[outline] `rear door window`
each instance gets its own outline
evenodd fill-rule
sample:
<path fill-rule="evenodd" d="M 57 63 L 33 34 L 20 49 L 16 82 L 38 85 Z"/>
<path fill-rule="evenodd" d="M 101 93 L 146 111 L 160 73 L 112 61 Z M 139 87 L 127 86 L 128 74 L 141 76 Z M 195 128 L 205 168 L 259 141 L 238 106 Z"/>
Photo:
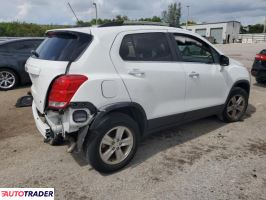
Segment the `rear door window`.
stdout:
<path fill-rule="evenodd" d="M 31 51 L 31 50 L 35 50 L 41 42 L 43 40 L 25 40 L 21 41 L 13 41 L 9 43 L 5 44 L 0 47 L 0 52 L 11 53 L 20 53 L 30 55 Z"/>
<path fill-rule="evenodd" d="M 46 39 L 41 44 L 36 51 L 39 55 L 38 59 L 48 60 L 59 61 L 73 61 L 77 59 L 84 51 L 88 46 L 92 40 L 92 36 L 88 34 L 82 33 L 57 32 L 49 32 Z"/>
<path fill-rule="evenodd" d="M 126 35 L 123 39 L 120 49 L 120 55 L 123 60 L 134 61 L 171 61 L 173 60 L 172 53 L 170 49 L 168 41 L 166 36 L 165 33 L 139 33 L 137 34 L 132 34 Z"/>

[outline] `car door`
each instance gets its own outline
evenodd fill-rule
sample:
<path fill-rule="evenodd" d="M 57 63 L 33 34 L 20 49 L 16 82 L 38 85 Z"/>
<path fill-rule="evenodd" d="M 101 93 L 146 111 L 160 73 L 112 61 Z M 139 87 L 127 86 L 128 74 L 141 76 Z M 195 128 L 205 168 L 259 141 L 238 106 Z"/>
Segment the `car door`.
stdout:
<path fill-rule="evenodd" d="M 177 52 L 185 72 L 186 80 L 186 89 L 185 106 L 188 111 L 193 111 L 206 108 L 213 108 L 220 105 L 224 104 L 224 98 L 228 92 L 227 87 L 228 89 L 226 78 L 226 72 L 222 70 L 222 68 L 219 63 L 219 54 L 209 45 L 204 41 L 197 37 L 192 35 L 186 34 L 173 33 L 172 35 Z"/>
<path fill-rule="evenodd" d="M 30 56 L 31 54 L 31 50 L 32 50 L 36 49 L 37 45 L 37 44 L 35 41 L 31 40 L 23 40 L 21 41 L 11 42 L 8 46 L 8 50 L 10 55 L 16 62 L 16 66 L 17 70 L 20 74 L 21 77 L 23 77 L 23 80 L 28 81 L 30 80 L 28 73 L 25 70 L 25 64 L 27 60 Z"/>
<path fill-rule="evenodd" d="M 122 78 L 128 91 L 130 97 L 132 101 L 140 104 L 145 110 L 148 120 L 161 119 L 157 121 L 155 120 L 152 126 L 157 126 L 169 124 L 174 120 L 178 120 L 178 116 L 182 118 L 182 114 L 169 119 L 163 117 L 172 116 L 176 114 L 184 112 L 185 84 L 185 73 L 182 65 L 176 62 L 175 61 L 175 56 L 170 47 L 170 41 L 166 30 L 158 32 L 153 30 L 147 31 L 141 31 L 122 32 L 117 36 L 111 49 L 111 58 L 115 67 Z"/>

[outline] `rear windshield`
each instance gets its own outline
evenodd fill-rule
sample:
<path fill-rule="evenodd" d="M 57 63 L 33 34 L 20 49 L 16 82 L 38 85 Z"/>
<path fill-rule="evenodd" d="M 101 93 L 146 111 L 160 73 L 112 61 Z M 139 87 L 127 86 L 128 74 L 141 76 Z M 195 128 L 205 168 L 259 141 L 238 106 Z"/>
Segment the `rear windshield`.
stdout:
<path fill-rule="evenodd" d="M 265 54 L 266 56 L 266 49 L 264 50 L 262 50 L 260 54 Z"/>
<path fill-rule="evenodd" d="M 43 41 L 36 51 L 38 55 L 38 59 L 48 60 L 59 61 L 73 61 L 77 59 L 84 51 L 88 46 L 92 40 L 92 36 L 88 34 L 82 33 L 57 32 L 48 32 L 47 34 L 47 38 Z"/>

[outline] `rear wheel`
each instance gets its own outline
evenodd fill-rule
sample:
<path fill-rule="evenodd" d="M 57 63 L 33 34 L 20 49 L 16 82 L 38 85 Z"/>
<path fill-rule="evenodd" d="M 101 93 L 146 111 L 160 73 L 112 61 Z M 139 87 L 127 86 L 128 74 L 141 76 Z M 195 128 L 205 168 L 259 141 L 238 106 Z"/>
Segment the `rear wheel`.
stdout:
<path fill-rule="evenodd" d="M 87 156 L 92 166 L 97 170 L 101 172 L 108 173 L 118 170 L 127 165 L 134 156 L 136 151 L 139 138 L 139 129 L 137 124 L 132 118 L 127 115 L 120 113 L 114 113 L 105 117 L 102 121 L 104 122 L 98 130 L 93 133 L 94 135 L 91 141 L 88 142 L 87 151 Z"/>
<path fill-rule="evenodd" d="M 0 69 L 0 90 L 10 90 L 16 87 L 18 83 L 18 78 L 16 74 L 16 73 L 11 70 L 7 69 Z"/>
<path fill-rule="evenodd" d="M 225 107 L 221 116 L 221 119 L 226 122 L 235 122 L 241 120 L 242 118 L 245 114 L 248 104 L 248 96 L 247 92 L 243 89 L 238 87 L 234 87 L 236 88 L 233 88 L 225 105 Z"/>

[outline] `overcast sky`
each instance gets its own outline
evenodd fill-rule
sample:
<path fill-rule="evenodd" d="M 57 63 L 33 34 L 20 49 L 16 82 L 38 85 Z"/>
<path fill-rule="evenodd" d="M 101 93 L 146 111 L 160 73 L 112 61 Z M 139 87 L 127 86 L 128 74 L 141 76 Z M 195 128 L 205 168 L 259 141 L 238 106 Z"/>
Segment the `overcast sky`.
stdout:
<path fill-rule="evenodd" d="M 69 8 L 67 6 L 67 2 L 69 1 L 78 16 L 81 20 L 90 20 L 95 16 L 95 12 L 92 6 L 92 0 L 4 0 L 0 0 L 0 21 L 14 21 L 14 20 L 45 24 L 75 24 L 75 19 Z M 190 5 L 190 19 L 191 19 L 197 22 L 212 22 L 234 20 L 238 20 L 244 25 L 264 22 L 266 14 L 266 0 L 180 0 L 182 7 L 182 21 L 185 21 L 187 13 L 186 5 Z M 112 18 L 118 15 L 126 15 L 131 19 L 135 19 L 143 17 L 161 16 L 161 12 L 167 8 L 168 4 L 180 1 L 166 0 L 94 0 L 98 5 L 99 18 Z"/>

